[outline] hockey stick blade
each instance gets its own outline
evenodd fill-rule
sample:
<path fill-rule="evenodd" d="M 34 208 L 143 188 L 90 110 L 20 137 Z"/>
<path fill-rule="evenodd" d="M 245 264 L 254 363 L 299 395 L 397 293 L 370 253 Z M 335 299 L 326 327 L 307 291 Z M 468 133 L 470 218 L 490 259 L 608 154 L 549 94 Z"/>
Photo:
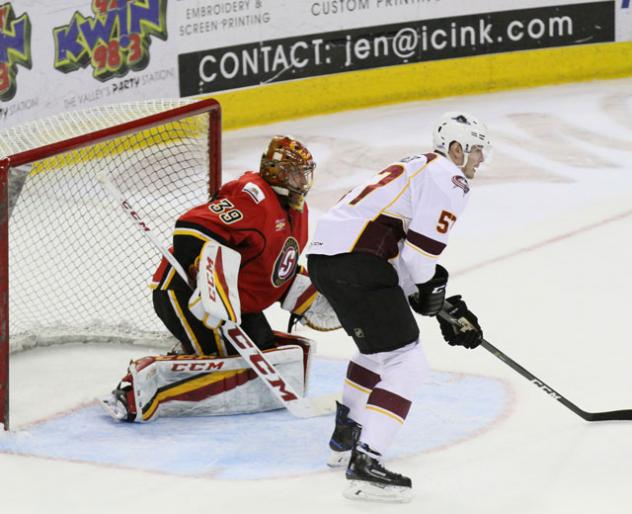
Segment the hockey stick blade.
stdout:
<path fill-rule="evenodd" d="M 489 342 L 483 339 L 480 345 L 497 358 L 506 364 L 551 397 L 585 420 L 590 422 L 599 421 L 613 421 L 632 420 L 632 409 L 622 410 L 598 412 L 588 412 L 580 408 L 550 386 L 523 367 Z M 468 329 L 468 324 L 466 320 L 456 319 L 447 312 L 453 306 L 445 302 L 443 310 L 439 312 L 438 316 L 456 327 L 460 329 Z"/>
<path fill-rule="evenodd" d="M 483 338 L 481 346 L 517 372 L 550 396 L 587 421 L 602 421 L 625 420 L 632 420 L 632 410 L 622 410 L 598 412 L 588 412 L 580 408 L 550 386 L 527 370 Z"/>

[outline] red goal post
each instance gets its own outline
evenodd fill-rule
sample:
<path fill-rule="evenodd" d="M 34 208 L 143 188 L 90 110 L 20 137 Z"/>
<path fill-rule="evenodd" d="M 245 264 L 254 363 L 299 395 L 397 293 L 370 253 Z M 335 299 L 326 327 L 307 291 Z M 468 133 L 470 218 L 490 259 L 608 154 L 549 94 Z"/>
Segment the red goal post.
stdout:
<path fill-rule="evenodd" d="M 34 346 L 64 342 L 125 341 L 149 344 L 165 339 L 165 333 L 153 312 L 148 286 L 152 273 L 161 258 L 142 237 L 114 200 L 101 187 L 95 176 L 104 173 L 128 197 L 144 218 L 151 221 L 152 231 L 168 247 L 175 218 L 192 206 L 208 200 L 221 184 L 221 108 L 215 99 L 191 102 L 182 100 L 157 100 L 91 108 L 25 124 L 0 133 L 0 422 L 7 431 L 9 427 L 9 356 L 11 352 Z"/>

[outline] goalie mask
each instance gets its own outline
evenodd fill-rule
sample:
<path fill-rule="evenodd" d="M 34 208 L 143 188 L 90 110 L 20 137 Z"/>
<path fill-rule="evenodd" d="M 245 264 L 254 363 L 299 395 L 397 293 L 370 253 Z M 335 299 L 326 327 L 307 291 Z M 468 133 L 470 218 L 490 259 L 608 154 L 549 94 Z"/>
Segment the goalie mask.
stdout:
<path fill-rule="evenodd" d="M 478 147 L 482 150 L 485 162 L 490 160 L 492 146 L 488 134 L 488 130 L 485 124 L 481 122 L 475 117 L 469 114 L 462 112 L 449 112 L 444 114 L 435 127 L 433 133 L 433 142 L 435 150 L 447 156 L 451 144 L 456 141 L 460 144 L 464 153 L 464 165 L 467 161 L 470 153 L 473 149 Z"/>
<path fill-rule="evenodd" d="M 311 188 L 313 181 L 313 172 L 316 166 L 308 149 L 300 142 L 289 136 L 275 136 L 271 140 L 261 158 L 260 171 L 261 176 L 269 183 L 277 194 L 287 197 L 289 206 L 297 210 L 302 211 L 305 197 Z"/>

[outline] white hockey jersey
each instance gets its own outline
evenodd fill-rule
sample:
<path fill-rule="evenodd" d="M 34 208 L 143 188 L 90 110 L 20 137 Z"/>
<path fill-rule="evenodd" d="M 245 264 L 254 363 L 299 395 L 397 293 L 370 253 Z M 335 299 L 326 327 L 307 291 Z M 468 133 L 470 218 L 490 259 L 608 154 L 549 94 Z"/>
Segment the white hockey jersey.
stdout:
<path fill-rule="evenodd" d="M 470 187 L 462 171 L 448 159 L 438 154 L 431 153 L 423 155 L 414 155 L 392 164 L 368 182 L 355 188 L 348 193 L 320 219 L 307 253 L 330 255 L 352 252 L 365 252 L 374 254 L 389 261 L 396 269 L 400 278 L 400 284 L 407 295 L 415 291 L 414 284 L 427 282 L 434 275 L 437 259 L 447 245 L 449 231 L 461 214 L 467 202 Z"/>

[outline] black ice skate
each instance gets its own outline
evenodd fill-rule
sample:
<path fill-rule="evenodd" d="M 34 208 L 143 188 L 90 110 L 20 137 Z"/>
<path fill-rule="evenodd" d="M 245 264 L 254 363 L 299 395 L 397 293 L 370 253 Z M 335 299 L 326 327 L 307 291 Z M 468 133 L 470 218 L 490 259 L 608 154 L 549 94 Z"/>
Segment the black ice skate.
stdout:
<path fill-rule="evenodd" d="M 335 428 L 330 440 L 329 444 L 331 451 L 326 464 L 331 467 L 341 467 L 347 465 L 351 456 L 351 451 L 354 447 L 359 439 L 362 427 L 357 423 L 348 417 L 349 412 L 349 408 L 336 401 L 336 409 Z"/>
<path fill-rule="evenodd" d="M 387 502 L 409 502 L 412 498 L 412 482 L 410 478 L 392 472 L 383 467 L 379 459 L 381 455 L 373 450 L 365 444 L 358 444 L 353 450 L 346 473 L 346 477 L 349 483 L 348 487 L 343 493 L 345 498 Z"/>

